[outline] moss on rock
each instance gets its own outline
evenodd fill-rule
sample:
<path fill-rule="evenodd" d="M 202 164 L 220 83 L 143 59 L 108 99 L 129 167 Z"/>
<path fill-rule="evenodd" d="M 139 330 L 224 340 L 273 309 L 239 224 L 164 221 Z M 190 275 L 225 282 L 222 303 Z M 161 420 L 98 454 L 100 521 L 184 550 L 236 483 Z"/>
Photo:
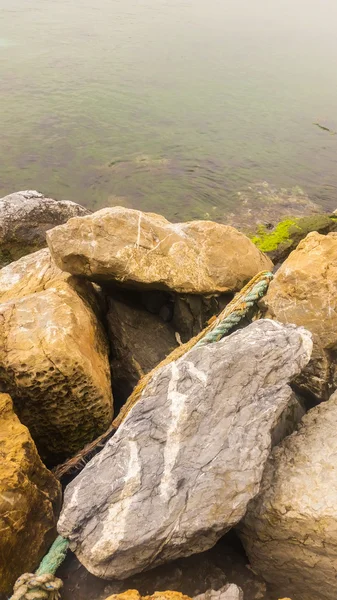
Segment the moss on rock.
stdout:
<path fill-rule="evenodd" d="M 266 226 L 261 224 L 254 235 L 250 235 L 251 240 L 259 249 L 269 255 L 274 263 L 282 261 L 295 249 L 300 241 L 306 237 L 308 233 L 315 231 L 324 234 L 337 230 L 337 215 L 317 214 L 300 218 L 295 218 L 289 217 L 279 222 L 274 228 L 269 230 Z"/>

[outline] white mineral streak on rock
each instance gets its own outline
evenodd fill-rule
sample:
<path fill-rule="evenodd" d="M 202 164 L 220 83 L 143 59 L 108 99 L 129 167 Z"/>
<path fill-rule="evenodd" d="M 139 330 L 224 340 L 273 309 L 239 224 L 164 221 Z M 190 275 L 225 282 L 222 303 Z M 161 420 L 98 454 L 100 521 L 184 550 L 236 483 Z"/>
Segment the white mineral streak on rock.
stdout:
<path fill-rule="evenodd" d="M 244 600 L 243 593 L 239 587 L 234 584 L 228 584 L 218 590 L 207 590 L 206 592 L 194 597 L 193 600 Z"/>
<path fill-rule="evenodd" d="M 185 408 L 186 406 L 187 394 L 178 393 L 177 386 L 181 375 L 178 364 L 175 362 L 170 365 L 172 372 L 172 377 L 169 383 L 168 392 L 168 398 L 171 403 L 171 422 L 168 429 L 167 438 L 164 453 L 164 467 L 163 474 L 160 485 L 160 493 L 164 495 L 167 499 L 174 494 L 176 483 L 173 476 L 173 470 L 181 446 L 183 430 L 186 420 L 189 416 L 188 412 Z M 202 383 L 206 383 L 207 378 L 206 374 L 194 367 L 193 363 L 189 362 L 188 365 L 191 375 L 199 379 Z"/>
<path fill-rule="evenodd" d="M 97 543 L 92 548 L 92 555 L 103 552 L 106 544 L 109 544 L 109 548 L 111 552 L 116 552 L 124 538 L 125 529 L 129 512 L 132 504 L 133 496 L 138 492 L 141 481 L 141 464 L 139 458 L 137 442 L 134 440 L 129 440 L 129 461 L 127 467 L 128 470 L 124 479 L 124 488 L 119 502 L 111 505 L 108 511 L 108 517 L 104 525 Z"/>
<path fill-rule="evenodd" d="M 89 571 L 102 578 L 121 579 L 176 558 L 204 551 L 214 545 L 223 534 L 242 519 L 249 502 L 258 492 L 265 464 L 270 452 L 274 432 L 277 427 L 277 439 L 283 438 L 280 423 L 290 405 L 294 405 L 294 395 L 288 383 L 309 361 L 312 344 L 310 332 L 292 325 L 284 325 L 268 320 L 261 320 L 217 343 L 194 348 L 175 363 L 164 366 L 146 387 L 140 400 L 133 408 L 114 436 L 98 456 L 92 459 L 80 474 L 66 489 L 59 533 L 70 540 L 71 548 Z M 296 425 L 296 414 L 290 412 L 290 418 L 283 419 L 287 425 Z M 137 456 L 130 451 L 130 440 L 137 444 Z"/>
<path fill-rule="evenodd" d="M 82 276 L 97 282 L 118 281 L 132 287 L 168 290 L 182 293 L 205 294 L 240 290 L 247 281 L 261 271 L 271 269 L 273 264 L 245 235 L 228 226 L 208 221 L 195 221 L 187 223 L 173 224 L 159 215 L 120 207 L 112 207 L 101 210 L 82 218 L 71 219 L 67 225 L 48 231 L 48 244 L 56 264 L 64 271 Z"/>

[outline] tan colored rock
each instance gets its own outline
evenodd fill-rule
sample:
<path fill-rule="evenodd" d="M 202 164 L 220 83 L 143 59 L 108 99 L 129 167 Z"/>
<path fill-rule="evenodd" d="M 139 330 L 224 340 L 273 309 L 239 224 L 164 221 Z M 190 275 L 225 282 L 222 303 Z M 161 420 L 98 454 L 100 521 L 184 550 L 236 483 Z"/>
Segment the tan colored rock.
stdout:
<path fill-rule="evenodd" d="M 61 269 L 76 275 L 81 275 L 99 283 L 110 281 L 119 282 L 132 287 L 170 290 L 182 293 L 207 294 L 239 290 L 245 282 L 262 270 L 270 269 L 272 265 L 270 259 L 263 255 L 246 236 L 229 226 L 207 221 L 172 224 L 161 216 L 121 207 L 105 208 L 87 217 L 72 219 L 66 224 L 49 231 L 47 235 L 48 244 L 55 262 Z"/>
<path fill-rule="evenodd" d="M 0 389 L 11 394 L 19 417 L 29 429 L 42 457 L 51 464 L 61 462 L 107 429 L 111 422 L 113 413 L 110 374 L 106 336 L 89 302 L 80 297 L 66 282 L 57 280 L 51 288 L 0 305 Z"/>
<path fill-rule="evenodd" d="M 118 594 L 114 594 L 110 596 L 105 600 L 191 600 L 188 596 L 181 594 L 183 593 L 173 591 L 155 592 L 154 594 L 146 596 L 142 596 L 137 590 L 131 590 Z"/>
<path fill-rule="evenodd" d="M 30 572 L 34 570 L 56 536 L 56 524 L 61 502 L 61 486 L 54 477 L 41 462 L 34 443 L 26 427 L 22 425 L 13 411 L 12 399 L 6 394 L 0 394 L 0 532 L 0 594 L 10 594 L 13 585 L 18 576 L 25 572 Z"/>
<path fill-rule="evenodd" d="M 10 264 L 0 270 L 0 303 L 15 299 L 18 299 L 36 292 L 42 291 L 53 285 L 57 281 L 62 280 L 66 282 L 70 279 L 70 275 L 60 270 L 55 264 L 51 256 L 48 248 L 29 254 Z"/>
<path fill-rule="evenodd" d="M 28 254 L 46 246 L 46 231 L 54 226 L 64 223 L 72 217 L 85 215 L 91 213 L 87 209 L 71 201 L 58 201 L 47 197 L 36 191 L 27 190 L 14 193 L 0 199 L 0 268 Z"/>
<path fill-rule="evenodd" d="M 337 563 L 337 470 L 336 466 L 337 446 L 336 426 L 337 418 L 337 391 L 330 399 L 311 410 L 304 416 L 298 431 L 287 438 L 272 452 L 264 472 L 260 493 L 250 504 L 241 527 L 241 536 L 253 568 L 275 587 L 296 600 L 335 600 L 337 593 L 336 567 Z"/>
<path fill-rule="evenodd" d="M 262 303 L 267 310 L 267 317 L 275 319 L 284 323 L 293 323 L 303 326 L 313 332 L 314 346 L 312 358 L 309 364 L 297 380 L 302 389 L 313 394 L 319 399 L 326 400 L 337 385 L 337 233 L 331 233 L 326 236 L 313 232 L 308 235 L 290 255 L 277 272 Z"/>

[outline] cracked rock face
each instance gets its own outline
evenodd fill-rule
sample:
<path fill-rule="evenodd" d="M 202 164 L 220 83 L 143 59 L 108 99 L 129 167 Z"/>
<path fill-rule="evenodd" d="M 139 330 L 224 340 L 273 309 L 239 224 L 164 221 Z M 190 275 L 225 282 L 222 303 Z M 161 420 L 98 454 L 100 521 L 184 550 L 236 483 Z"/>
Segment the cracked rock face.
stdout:
<path fill-rule="evenodd" d="M 283 593 L 296 600 L 335 600 L 337 593 L 337 521 L 336 517 L 337 505 L 337 471 L 336 467 L 337 445 L 336 427 L 337 417 L 337 393 L 334 393 L 330 400 L 312 409 L 303 419 L 298 432 L 294 433 L 273 450 L 266 467 L 259 496 L 250 504 L 241 528 L 241 537 L 253 567 L 257 571 L 269 582 L 281 589 Z"/>
<path fill-rule="evenodd" d="M 270 451 L 272 434 L 294 396 L 288 383 L 308 362 L 312 348 L 311 335 L 306 330 L 268 320 L 260 320 L 217 343 L 194 348 L 179 360 L 160 369 L 144 390 L 141 398 L 101 453 L 95 457 L 66 489 L 63 509 L 58 525 L 59 533 L 70 539 L 71 548 L 86 568 L 98 577 L 121 579 L 179 557 L 201 552 L 213 546 L 220 537 L 243 517 L 248 503 L 258 492 L 264 466 Z"/>
<path fill-rule="evenodd" d="M 21 421 L 28 427 L 43 459 L 52 465 L 61 462 L 107 429 L 111 422 L 113 412 L 107 339 L 104 332 L 90 304 L 80 297 L 67 282 L 58 279 L 49 289 L 0 304 L 0 390 L 10 392 Z"/>
<path fill-rule="evenodd" d="M 331 233 L 326 236 L 313 232 L 308 235 L 290 255 L 277 272 L 274 279 L 271 283 L 267 294 L 261 303 L 267 310 L 267 316 L 285 323 L 294 323 L 304 327 L 313 333 L 314 346 L 312 359 L 297 381 L 304 393 L 308 391 L 320 400 L 327 400 L 331 394 L 337 387 L 337 356 L 336 352 L 337 342 L 337 233 Z"/>
<path fill-rule="evenodd" d="M 90 211 L 72 201 L 58 201 L 48 198 L 36 191 L 22 191 L 0 198 L 0 267 L 18 259 L 23 256 L 46 246 L 46 231 L 55 226 L 64 223 L 71 217 L 89 215 Z"/>
<path fill-rule="evenodd" d="M 120 207 L 102 209 L 87 217 L 72 219 L 66 224 L 53 229 L 47 235 L 48 244 L 55 262 L 61 269 L 76 275 L 82 275 L 98 283 L 110 281 L 120 282 L 132 287 L 169 290 L 181 293 L 205 294 L 240 290 L 244 283 L 262 270 L 269 270 L 272 266 L 270 259 L 263 255 L 246 236 L 231 227 L 207 221 L 172 224 L 163 217 L 158 215 Z"/>
<path fill-rule="evenodd" d="M 32 572 L 37 566 L 56 536 L 56 523 L 61 503 L 61 487 L 58 482 L 42 463 L 38 454 L 34 443 L 26 427 L 22 425 L 13 410 L 12 400 L 9 395 L 0 393 L 0 532 L 0 594 L 9 594 L 16 579 L 25 572 Z"/>

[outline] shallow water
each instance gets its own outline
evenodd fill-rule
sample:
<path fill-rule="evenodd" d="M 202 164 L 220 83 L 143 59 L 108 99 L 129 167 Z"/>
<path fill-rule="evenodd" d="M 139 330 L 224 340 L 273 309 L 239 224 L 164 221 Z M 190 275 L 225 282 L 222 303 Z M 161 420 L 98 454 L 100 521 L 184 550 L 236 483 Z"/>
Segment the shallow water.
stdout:
<path fill-rule="evenodd" d="M 7 0 L 0 0 L 0 113 L 1 117 L 0 162 L 0 195 L 20 189 L 37 189 L 54 197 L 72 199 L 93 208 L 118 202 L 125 205 L 160 212 L 173 219 L 213 216 L 220 220 L 235 209 L 238 191 L 255 182 L 265 180 L 277 188 L 299 186 L 327 209 L 336 209 L 337 165 L 337 138 L 313 125 L 316 121 L 333 129 L 337 128 L 337 80 L 335 76 L 337 41 L 335 30 L 337 11 L 334 0 L 153 0 Z"/>

